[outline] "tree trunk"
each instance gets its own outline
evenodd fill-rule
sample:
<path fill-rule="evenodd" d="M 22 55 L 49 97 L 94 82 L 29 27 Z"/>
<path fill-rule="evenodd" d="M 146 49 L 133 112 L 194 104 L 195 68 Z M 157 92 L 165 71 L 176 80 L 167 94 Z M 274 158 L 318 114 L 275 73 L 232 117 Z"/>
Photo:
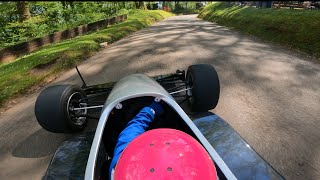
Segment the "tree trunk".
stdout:
<path fill-rule="evenodd" d="M 146 10 L 146 7 L 143 1 L 139 1 L 139 5 L 138 9 L 141 9 Z"/>
<path fill-rule="evenodd" d="M 17 8 L 19 16 L 20 22 L 30 19 L 31 17 L 29 6 L 29 1 L 17 1 Z"/>

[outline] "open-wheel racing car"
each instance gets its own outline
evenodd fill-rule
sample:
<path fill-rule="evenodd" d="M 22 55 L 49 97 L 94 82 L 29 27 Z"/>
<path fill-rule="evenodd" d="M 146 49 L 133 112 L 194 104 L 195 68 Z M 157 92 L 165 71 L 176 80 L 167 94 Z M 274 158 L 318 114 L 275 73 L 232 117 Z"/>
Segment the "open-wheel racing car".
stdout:
<path fill-rule="evenodd" d="M 215 108 L 219 100 L 220 88 L 218 76 L 214 67 L 208 64 L 196 64 L 188 67 L 187 72 L 179 70 L 172 74 L 149 77 L 143 74 L 134 74 L 127 76 L 116 82 L 87 86 L 78 70 L 79 75 L 83 82 L 83 87 L 68 84 L 51 86 L 43 90 L 38 97 L 35 106 L 35 112 L 37 120 L 42 127 L 48 131 L 56 133 L 76 133 L 73 137 L 66 141 L 58 148 L 51 161 L 43 179 L 108 179 L 107 173 L 116 143 L 118 137 L 121 131 L 126 127 L 128 122 L 144 107 L 154 101 L 161 101 L 164 108 L 164 113 L 153 121 L 148 130 L 160 128 L 170 128 L 182 131 L 190 135 L 203 146 L 210 156 L 214 164 L 219 179 L 283 179 L 283 177 L 260 156 L 240 137 L 236 131 L 217 115 L 207 111 Z M 90 130 L 89 123 L 93 124 Z"/>

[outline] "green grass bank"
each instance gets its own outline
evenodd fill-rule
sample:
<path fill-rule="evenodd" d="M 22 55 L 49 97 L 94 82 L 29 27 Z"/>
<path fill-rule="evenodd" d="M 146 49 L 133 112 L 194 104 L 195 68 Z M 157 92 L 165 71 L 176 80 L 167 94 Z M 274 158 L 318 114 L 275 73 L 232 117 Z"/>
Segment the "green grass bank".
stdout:
<path fill-rule="evenodd" d="M 244 7 L 236 6 L 230 3 L 224 2 L 216 2 L 207 6 L 200 12 L 199 16 L 200 18 L 226 26 L 247 34 L 253 35 L 262 39 L 280 44 L 295 49 L 297 49 L 310 55 L 320 58 L 320 11 L 316 11 L 285 9 L 270 9 L 272 8 L 259 9 L 252 7 Z"/>
<path fill-rule="evenodd" d="M 0 106 L 10 98 L 18 96 L 23 93 L 25 93 L 33 86 L 46 82 L 51 77 L 73 67 L 94 54 L 101 49 L 100 43 L 105 42 L 111 43 L 116 41 L 155 22 L 163 19 L 167 17 L 173 16 L 173 14 L 160 10 L 153 10 L 151 11 L 140 11 L 132 15 L 128 15 L 128 19 L 124 22 L 117 24 L 105 29 L 86 35 L 54 44 L 46 46 L 35 52 L 17 59 L 12 62 L 4 64 L 0 64 Z"/>

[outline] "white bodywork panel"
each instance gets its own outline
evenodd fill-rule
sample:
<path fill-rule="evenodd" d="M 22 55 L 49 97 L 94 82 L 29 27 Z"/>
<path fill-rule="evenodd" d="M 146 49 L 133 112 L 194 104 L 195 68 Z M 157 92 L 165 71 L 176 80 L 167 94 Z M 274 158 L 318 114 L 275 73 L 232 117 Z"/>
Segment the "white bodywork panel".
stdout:
<path fill-rule="evenodd" d="M 108 118 L 109 114 L 116 105 L 128 99 L 139 97 L 143 97 L 147 96 L 156 97 L 164 101 L 175 110 L 190 128 L 194 133 L 208 152 L 213 160 L 219 167 L 226 177 L 228 179 L 237 179 L 218 154 L 184 111 L 176 102 L 172 96 L 157 82 L 151 78 L 143 74 L 133 74 L 122 79 L 117 83 L 108 97 L 104 105 L 103 111 L 101 115 L 99 120 L 90 152 L 86 168 L 85 177 L 86 180 L 90 180 L 94 179 L 94 171 L 96 162 L 96 158 L 98 153 L 99 147 L 102 137 L 104 128 Z"/>

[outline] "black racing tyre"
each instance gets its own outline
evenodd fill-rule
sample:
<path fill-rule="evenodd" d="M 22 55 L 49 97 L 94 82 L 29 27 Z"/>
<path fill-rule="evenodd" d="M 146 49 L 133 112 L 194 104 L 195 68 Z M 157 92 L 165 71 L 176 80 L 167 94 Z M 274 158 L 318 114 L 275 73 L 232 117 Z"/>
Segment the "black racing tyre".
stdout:
<path fill-rule="evenodd" d="M 81 114 L 85 115 L 87 112 L 84 110 L 71 111 L 70 108 L 74 108 L 85 107 L 85 104 L 79 104 L 79 101 L 84 98 L 86 98 L 86 94 L 79 86 L 73 85 L 57 85 L 46 88 L 39 95 L 36 101 L 35 106 L 35 112 L 36 118 L 38 122 L 42 127 L 48 131 L 56 133 L 68 133 L 77 132 L 82 130 L 86 127 L 87 123 L 86 117 L 80 117 L 74 115 Z"/>
<path fill-rule="evenodd" d="M 187 91 L 187 93 L 189 97 L 189 104 L 192 111 L 200 112 L 202 111 L 206 111 L 212 109 L 214 109 L 218 103 L 220 92 L 220 87 L 218 75 L 216 71 L 212 65 L 206 64 L 195 64 L 197 65 L 192 65 L 188 67 L 186 75 L 186 82 L 187 88 L 191 88 L 193 89 Z"/>

